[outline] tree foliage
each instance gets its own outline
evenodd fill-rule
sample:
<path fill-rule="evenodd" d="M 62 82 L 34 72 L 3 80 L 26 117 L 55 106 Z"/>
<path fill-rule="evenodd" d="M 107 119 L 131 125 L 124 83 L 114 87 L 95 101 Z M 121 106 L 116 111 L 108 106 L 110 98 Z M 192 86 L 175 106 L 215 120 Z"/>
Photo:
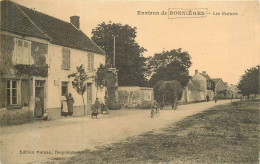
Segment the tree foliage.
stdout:
<path fill-rule="evenodd" d="M 77 71 L 75 73 L 71 74 L 68 76 L 69 78 L 73 77 L 75 79 L 72 81 L 72 85 L 75 90 L 76 90 L 79 95 L 81 95 L 84 106 L 84 114 L 86 114 L 84 98 L 84 96 L 83 96 L 86 91 L 87 87 L 87 82 L 86 82 L 89 78 L 89 77 L 85 71 L 84 67 L 85 66 L 81 65 L 75 69 L 77 69 Z"/>
<path fill-rule="evenodd" d="M 150 57 L 147 64 L 147 70 L 149 70 L 148 74 L 151 76 L 149 83 L 150 86 L 154 86 L 158 81 L 163 80 L 167 81 L 171 80 L 175 80 L 179 82 L 183 87 L 186 86 L 189 80 L 189 74 L 188 69 L 191 65 L 191 58 L 188 52 L 183 52 L 179 49 L 175 50 L 174 48 L 174 50 L 163 52 L 159 54 L 155 54 L 154 57 Z"/>
<path fill-rule="evenodd" d="M 155 74 L 153 74 L 149 81 L 150 86 L 154 86 L 158 81 L 163 80 L 168 81 L 172 80 L 176 80 L 176 81 L 180 82 L 180 83 L 182 87 L 186 86 L 189 80 L 188 71 L 187 73 L 186 68 L 177 61 L 174 61 L 169 64 L 165 66 L 161 66 L 157 71 Z"/>
<path fill-rule="evenodd" d="M 260 74 L 259 73 L 259 69 L 260 65 L 257 66 L 246 70 L 244 76 L 243 74 L 239 82 L 238 87 L 241 91 L 242 95 L 249 96 L 251 94 L 257 94 L 259 93 L 260 83 L 259 78 Z"/>
<path fill-rule="evenodd" d="M 173 104 L 173 105 L 176 110 L 177 106 L 177 102 L 182 98 L 183 89 L 179 82 L 174 80 L 170 81 L 160 81 L 155 84 L 154 89 L 154 97 L 156 101 L 160 103 L 163 102 Z"/>
<path fill-rule="evenodd" d="M 95 83 L 95 85 L 97 89 L 96 94 L 96 98 L 97 96 L 97 94 L 99 90 L 104 88 L 106 85 L 106 80 L 108 69 L 109 68 L 104 65 L 102 64 L 101 63 L 97 70 L 95 76 L 93 76 Z"/>
<path fill-rule="evenodd" d="M 103 23 L 99 24 L 96 28 L 92 30 L 92 40 L 103 49 L 106 53 L 106 59 L 107 65 L 112 66 L 114 47 L 114 35 L 115 37 L 115 46 L 116 60 L 115 58 L 116 68 L 119 70 L 118 75 L 118 81 L 119 85 L 127 85 L 132 86 L 134 85 L 143 86 L 145 82 L 144 71 L 145 73 L 145 63 L 146 59 L 142 55 L 146 50 L 137 43 L 135 39 L 137 31 L 136 33 L 137 28 L 135 26 L 134 28 L 128 25 L 124 25 L 117 23 L 117 24 L 110 22 L 107 25 L 104 21 Z"/>
<path fill-rule="evenodd" d="M 189 67 L 192 65 L 191 58 L 188 52 L 184 51 L 183 53 L 181 48 L 177 49 L 174 49 L 170 51 L 164 51 L 161 53 L 157 53 L 152 57 L 148 58 L 148 60 L 147 67 L 149 71 L 148 73 L 151 75 L 152 75 L 157 72 L 160 67 L 164 67 L 169 64 L 173 62 L 178 62 L 181 67 L 187 72 L 188 72 Z"/>

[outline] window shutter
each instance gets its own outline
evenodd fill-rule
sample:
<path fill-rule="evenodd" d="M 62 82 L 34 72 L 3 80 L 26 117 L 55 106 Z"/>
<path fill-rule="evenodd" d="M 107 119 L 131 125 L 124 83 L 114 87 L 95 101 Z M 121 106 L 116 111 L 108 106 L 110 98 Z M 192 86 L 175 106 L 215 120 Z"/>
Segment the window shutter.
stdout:
<path fill-rule="evenodd" d="M 67 67 L 68 65 L 67 69 L 70 69 L 70 50 L 68 48 L 67 53 L 68 51 L 67 62 Z"/>
<path fill-rule="evenodd" d="M 62 51 L 62 69 L 69 69 L 70 67 L 70 53 L 69 49 L 67 49 L 63 48 Z"/>
<path fill-rule="evenodd" d="M 23 64 L 30 64 L 29 61 L 29 45 L 27 41 L 24 41 L 23 54 Z"/>
<path fill-rule="evenodd" d="M 66 54 L 64 52 L 62 55 L 62 69 L 66 69 Z"/>
<path fill-rule="evenodd" d="M 17 60 L 16 58 L 17 64 L 24 64 L 23 59 L 23 54 L 22 56 L 23 52 L 23 41 L 22 40 L 18 40 L 17 52 L 16 56 Z"/>
<path fill-rule="evenodd" d="M 92 54 L 88 53 L 88 70 L 90 70 L 91 66 L 91 55 Z"/>
<path fill-rule="evenodd" d="M 91 68 L 93 71 L 94 67 L 94 54 L 91 54 Z"/>

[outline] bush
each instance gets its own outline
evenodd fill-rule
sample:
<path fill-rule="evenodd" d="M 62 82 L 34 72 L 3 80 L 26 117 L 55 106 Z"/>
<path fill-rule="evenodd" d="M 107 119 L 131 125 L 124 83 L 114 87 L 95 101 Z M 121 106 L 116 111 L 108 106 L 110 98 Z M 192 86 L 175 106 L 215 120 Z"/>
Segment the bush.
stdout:
<path fill-rule="evenodd" d="M 178 81 L 172 80 L 174 81 L 160 81 L 155 84 L 154 89 L 155 100 L 160 103 L 165 102 L 163 103 L 169 104 L 173 104 L 176 109 L 177 102 L 182 98 L 183 89 L 181 85 Z"/>

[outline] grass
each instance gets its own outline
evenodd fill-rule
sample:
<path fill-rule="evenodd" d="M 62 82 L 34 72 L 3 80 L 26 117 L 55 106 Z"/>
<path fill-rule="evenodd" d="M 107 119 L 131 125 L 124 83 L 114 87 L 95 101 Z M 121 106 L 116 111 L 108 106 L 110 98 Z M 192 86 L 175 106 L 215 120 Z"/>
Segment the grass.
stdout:
<path fill-rule="evenodd" d="M 73 157 L 64 159 L 58 158 L 53 160 L 56 162 L 71 164 L 69 163 L 237 163 L 258 163 L 258 157 L 260 140 L 259 131 L 259 111 L 260 101 L 248 101 L 240 103 L 236 106 L 226 105 L 217 106 L 201 113 L 187 117 L 187 118 L 164 129 L 159 133 L 153 132 L 149 132 L 139 136 L 129 138 L 124 142 L 116 143 L 110 146 L 105 147 L 101 147 L 94 151 L 86 150 Z"/>

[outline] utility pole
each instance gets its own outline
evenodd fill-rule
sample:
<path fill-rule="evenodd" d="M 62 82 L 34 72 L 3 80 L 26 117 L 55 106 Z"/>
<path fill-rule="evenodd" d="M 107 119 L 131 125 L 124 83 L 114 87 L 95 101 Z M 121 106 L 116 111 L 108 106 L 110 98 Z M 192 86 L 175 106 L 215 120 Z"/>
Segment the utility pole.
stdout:
<path fill-rule="evenodd" d="M 113 36 L 114 38 L 114 48 L 113 61 L 113 66 L 115 69 L 115 35 Z"/>

